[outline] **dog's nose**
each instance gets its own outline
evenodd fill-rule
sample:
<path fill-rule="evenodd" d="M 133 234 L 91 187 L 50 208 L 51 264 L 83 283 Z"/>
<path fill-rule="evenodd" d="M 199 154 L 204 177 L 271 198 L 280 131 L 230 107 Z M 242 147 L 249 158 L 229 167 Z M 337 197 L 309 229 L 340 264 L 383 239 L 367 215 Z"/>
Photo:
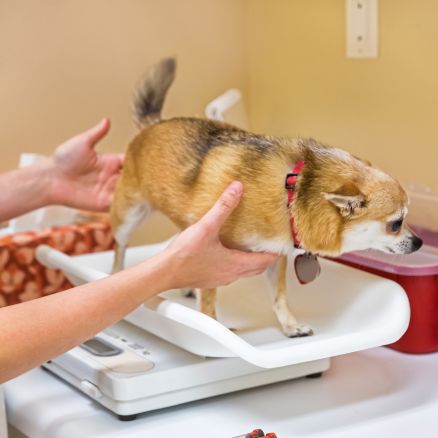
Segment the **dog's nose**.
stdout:
<path fill-rule="evenodd" d="M 416 236 L 412 236 L 411 240 L 411 244 L 412 252 L 419 250 L 422 247 L 423 243 L 422 239 Z"/>

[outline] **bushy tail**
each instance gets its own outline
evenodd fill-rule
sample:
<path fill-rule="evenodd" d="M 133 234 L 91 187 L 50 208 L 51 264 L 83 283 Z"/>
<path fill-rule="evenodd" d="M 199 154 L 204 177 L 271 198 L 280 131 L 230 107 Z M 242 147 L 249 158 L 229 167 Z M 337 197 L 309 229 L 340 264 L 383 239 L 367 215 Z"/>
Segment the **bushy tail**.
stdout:
<path fill-rule="evenodd" d="M 166 58 L 155 65 L 147 72 L 145 78 L 137 89 L 134 98 L 134 120 L 139 127 L 146 127 L 159 122 L 161 118 L 161 111 L 167 91 L 174 80 L 176 68 L 176 60 L 173 58 Z"/>

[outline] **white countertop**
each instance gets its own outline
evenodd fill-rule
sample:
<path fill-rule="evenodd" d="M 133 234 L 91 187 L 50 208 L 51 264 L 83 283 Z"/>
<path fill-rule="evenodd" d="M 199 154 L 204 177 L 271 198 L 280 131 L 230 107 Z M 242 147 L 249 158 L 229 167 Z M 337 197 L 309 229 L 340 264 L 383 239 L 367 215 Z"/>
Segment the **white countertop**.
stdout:
<path fill-rule="evenodd" d="M 52 438 L 137 437 L 154 436 L 158 437 L 227 438 L 248 432 L 255 428 L 261 428 L 266 432 L 275 432 L 279 438 L 298 437 L 339 438 L 419 437 L 425 438 L 438 436 L 438 353 L 426 355 L 405 355 L 382 347 L 364 352 L 346 355 L 333 359 L 331 369 L 325 373 L 321 379 L 302 379 L 234 393 L 141 415 L 137 420 L 130 422 L 120 422 L 116 417 L 61 381 L 41 369 L 35 369 L 4 385 L 9 422 L 20 431 L 32 438 Z"/>

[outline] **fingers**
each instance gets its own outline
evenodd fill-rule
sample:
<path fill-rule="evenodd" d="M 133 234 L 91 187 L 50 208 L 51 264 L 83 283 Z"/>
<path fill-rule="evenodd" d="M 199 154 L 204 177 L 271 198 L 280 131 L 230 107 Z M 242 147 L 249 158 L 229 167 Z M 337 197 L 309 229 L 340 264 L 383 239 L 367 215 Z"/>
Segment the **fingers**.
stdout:
<path fill-rule="evenodd" d="M 242 276 L 248 276 L 255 275 L 259 274 L 263 272 L 278 259 L 279 255 L 278 254 L 257 252 L 253 253 L 249 253 L 242 251 L 234 250 L 230 250 L 233 252 L 234 264 L 238 266 Z"/>
<path fill-rule="evenodd" d="M 203 224 L 218 232 L 224 223 L 238 204 L 243 192 L 243 187 L 241 183 L 237 181 L 233 181 L 221 195 L 214 205 L 204 216 L 200 221 Z"/>
<path fill-rule="evenodd" d="M 125 154 L 123 153 L 118 153 L 117 155 L 116 153 L 117 158 L 118 158 L 120 163 L 120 167 L 124 167 L 123 166 L 125 158 Z"/>
<path fill-rule="evenodd" d="M 85 138 L 89 147 L 94 147 L 108 132 L 110 128 L 110 123 L 109 119 L 105 116 L 98 124 L 79 135 L 86 137 Z"/>
<path fill-rule="evenodd" d="M 119 176 L 118 174 L 112 174 L 107 180 L 101 194 L 97 207 L 99 211 L 107 211 L 112 203 L 114 192 L 115 187 L 117 183 Z"/>
<path fill-rule="evenodd" d="M 123 168 L 124 158 L 125 158 L 125 154 L 119 153 L 99 153 L 98 156 L 102 163 L 107 162 L 111 162 L 113 166 L 112 169 L 114 172 L 114 169 L 118 171 L 122 168 Z"/>

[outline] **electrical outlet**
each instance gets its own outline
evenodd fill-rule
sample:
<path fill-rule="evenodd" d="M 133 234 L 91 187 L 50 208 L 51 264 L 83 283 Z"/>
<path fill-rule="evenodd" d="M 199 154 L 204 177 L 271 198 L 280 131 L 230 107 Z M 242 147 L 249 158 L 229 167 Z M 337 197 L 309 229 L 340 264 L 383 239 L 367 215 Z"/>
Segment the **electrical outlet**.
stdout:
<path fill-rule="evenodd" d="M 347 45 L 347 58 L 377 58 L 378 54 L 378 9 L 379 7 L 378 0 L 346 0 Z"/>

